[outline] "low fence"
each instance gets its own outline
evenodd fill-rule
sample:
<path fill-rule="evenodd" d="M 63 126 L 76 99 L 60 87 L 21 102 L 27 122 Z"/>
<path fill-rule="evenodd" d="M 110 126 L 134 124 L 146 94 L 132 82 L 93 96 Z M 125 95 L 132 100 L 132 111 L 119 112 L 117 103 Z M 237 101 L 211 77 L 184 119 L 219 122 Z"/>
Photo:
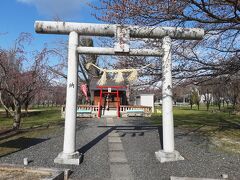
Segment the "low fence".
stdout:
<path fill-rule="evenodd" d="M 151 113 L 152 111 L 152 107 L 148 106 L 139 106 L 125 105 L 121 105 L 120 108 L 120 112 L 124 112 L 128 110 L 142 110 L 146 113 Z"/>
<path fill-rule="evenodd" d="M 77 105 L 77 111 L 82 110 L 87 110 L 91 111 L 91 113 L 93 117 L 97 116 L 98 110 L 98 106 L 96 105 Z M 61 111 L 61 117 L 64 118 L 65 116 L 65 106 L 62 106 Z"/>
<path fill-rule="evenodd" d="M 120 108 L 120 113 L 122 117 L 127 117 L 131 114 L 133 116 L 143 116 L 147 117 L 151 116 L 152 112 L 152 107 L 148 106 L 138 106 L 132 105 L 134 106 L 130 105 L 121 105 Z M 141 112 L 142 110 L 142 114 Z M 130 112 L 132 113 L 129 113 Z"/>
<path fill-rule="evenodd" d="M 126 117 L 129 115 L 127 115 L 129 111 L 134 112 L 134 111 L 139 112 L 143 112 L 143 116 L 151 116 L 152 111 L 152 107 L 146 106 L 140 106 L 124 105 L 120 105 L 120 113 L 122 117 Z M 91 117 L 95 117 L 97 116 L 99 107 L 96 105 L 78 105 L 77 107 L 77 111 L 84 110 L 89 110 L 91 113 Z M 65 106 L 62 106 L 61 111 L 61 117 L 64 118 L 65 116 Z M 116 110 L 117 112 L 117 109 Z"/>

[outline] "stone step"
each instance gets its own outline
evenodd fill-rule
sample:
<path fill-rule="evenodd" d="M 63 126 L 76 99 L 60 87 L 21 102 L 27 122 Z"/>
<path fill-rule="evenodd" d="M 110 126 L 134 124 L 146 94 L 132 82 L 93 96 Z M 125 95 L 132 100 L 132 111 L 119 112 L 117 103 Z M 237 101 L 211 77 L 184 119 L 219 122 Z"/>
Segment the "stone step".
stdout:
<path fill-rule="evenodd" d="M 102 112 L 102 117 L 106 117 L 111 116 L 116 117 L 117 115 L 117 111 L 115 110 L 110 110 L 108 111 L 106 110 Z"/>

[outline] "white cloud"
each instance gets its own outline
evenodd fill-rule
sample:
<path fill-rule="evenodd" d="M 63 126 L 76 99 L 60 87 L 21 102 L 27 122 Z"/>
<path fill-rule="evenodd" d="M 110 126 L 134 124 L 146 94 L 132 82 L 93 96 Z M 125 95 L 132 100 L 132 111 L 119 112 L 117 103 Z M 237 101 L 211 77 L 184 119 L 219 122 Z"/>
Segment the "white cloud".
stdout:
<path fill-rule="evenodd" d="M 46 15 L 52 17 L 57 17 L 57 16 L 61 18 L 64 17 L 68 17 L 74 14 L 81 9 L 84 5 L 84 0 L 16 0 L 19 2 L 34 5 L 37 9 L 40 14 Z"/>

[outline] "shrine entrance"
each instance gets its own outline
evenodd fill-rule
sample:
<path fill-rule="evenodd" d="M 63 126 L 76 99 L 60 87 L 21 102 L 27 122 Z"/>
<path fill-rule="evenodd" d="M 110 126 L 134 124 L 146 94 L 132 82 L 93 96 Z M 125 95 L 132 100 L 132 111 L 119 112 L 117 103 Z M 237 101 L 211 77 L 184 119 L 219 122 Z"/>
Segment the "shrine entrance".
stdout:
<path fill-rule="evenodd" d="M 76 129 L 77 107 L 78 70 L 79 54 L 129 56 L 150 56 L 161 57 L 162 63 L 162 116 L 163 138 L 163 148 L 155 153 L 157 159 L 161 162 L 182 160 L 184 158 L 175 150 L 174 139 L 173 102 L 172 95 L 172 62 L 171 53 L 172 39 L 179 40 L 201 40 L 204 35 L 204 30 L 197 28 L 165 27 L 153 27 L 128 25 L 110 24 L 76 23 L 68 22 L 36 21 L 35 24 L 35 30 L 37 33 L 56 34 L 62 34 L 69 35 L 68 60 L 67 89 L 64 136 L 63 151 L 55 158 L 54 162 L 62 164 L 80 164 L 81 155 L 76 149 Z M 114 47 L 81 47 L 79 44 L 79 36 L 97 36 L 112 37 L 114 41 Z M 142 49 L 144 48 L 138 48 L 130 47 L 131 45 L 130 41 L 135 38 L 142 39 L 147 38 L 158 39 L 162 39 L 161 47 Z M 105 79 L 107 71 L 105 70 L 101 79 L 101 83 Z M 121 75 L 122 71 L 120 71 L 118 75 Z"/>
<path fill-rule="evenodd" d="M 122 91 L 128 88 L 125 86 L 98 86 L 96 87 L 100 89 L 99 97 L 98 108 L 98 118 L 102 117 L 103 116 L 114 116 L 119 118 L 120 116 L 120 105 L 125 105 L 126 103 L 126 98 L 124 95 L 124 91 Z"/>

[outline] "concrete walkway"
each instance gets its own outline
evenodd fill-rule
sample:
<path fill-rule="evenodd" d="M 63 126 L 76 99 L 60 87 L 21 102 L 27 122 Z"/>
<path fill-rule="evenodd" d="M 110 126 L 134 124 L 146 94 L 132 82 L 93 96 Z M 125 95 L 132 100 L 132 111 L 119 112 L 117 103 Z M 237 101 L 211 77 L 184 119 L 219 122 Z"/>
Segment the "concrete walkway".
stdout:
<path fill-rule="evenodd" d="M 108 136 L 109 159 L 110 165 L 111 179 L 127 179 L 132 180 L 133 178 L 130 166 L 129 165 L 126 156 L 119 133 L 118 133 L 115 131 L 114 131 L 108 134 Z M 114 124 L 113 118 L 106 118 L 107 126 L 116 126 L 115 122 Z"/>
<path fill-rule="evenodd" d="M 240 173 L 239 169 L 240 161 L 240 156 L 235 154 L 229 154 L 215 151 L 211 146 L 207 138 L 202 137 L 195 133 L 187 133 L 175 128 L 175 138 L 176 148 L 185 159 L 184 161 L 161 163 L 155 159 L 155 152 L 161 148 L 161 129 L 156 127 L 150 126 L 148 122 L 141 118 L 127 118 L 123 119 L 111 118 L 99 119 L 79 119 L 77 125 L 77 148 L 79 152 L 84 154 L 83 162 L 79 166 L 59 165 L 53 163 L 54 158 L 62 151 L 63 141 L 63 128 L 50 135 L 39 137 L 44 140 L 40 143 L 23 150 L 4 157 L 0 158 L 0 163 L 11 163 L 22 164 L 25 157 L 32 161 L 29 166 L 53 167 L 71 169 L 73 172 L 70 177 L 72 179 L 124 179 L 148 180 L 162 179 L 160 180 L 170 179 L 170 176 L 181 177 L 220 178 L 221 174 L 228 174 L 229 179 L 240 180 Z"/>

